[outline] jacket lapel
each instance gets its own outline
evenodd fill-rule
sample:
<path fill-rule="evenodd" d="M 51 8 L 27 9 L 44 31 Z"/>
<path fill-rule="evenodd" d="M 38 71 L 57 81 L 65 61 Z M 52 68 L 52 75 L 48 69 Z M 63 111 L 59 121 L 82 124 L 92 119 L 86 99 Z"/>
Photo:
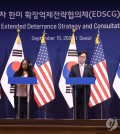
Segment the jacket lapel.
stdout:
<path fill-rule="evenodd" d="M 85 64 L 83 75 L 83 78 L 86 74 L 85 75 L 87 68 L 87 64 Z"/>
<path fill-rule="evenodd" d="M 80 75 L 80 71 L 79 64 L 77 64 L 76 69 L 76 73 L 78 76 L 76 77 L 82 77 Z"/>

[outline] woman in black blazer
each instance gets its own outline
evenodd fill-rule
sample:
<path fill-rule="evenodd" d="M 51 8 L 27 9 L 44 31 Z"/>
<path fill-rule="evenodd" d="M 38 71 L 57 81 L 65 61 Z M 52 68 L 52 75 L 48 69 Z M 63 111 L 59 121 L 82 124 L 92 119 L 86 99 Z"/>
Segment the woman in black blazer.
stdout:
<path fill-rule="evenodd" d="M 34 102 L 34 96 L 33 85 L 21 84 L 12 85 L 14 84 L 11 85 L 14 86 L 15 90 L 14 98 L 15 110 L 16 118 L 31 118 L 32 117 Z M 26 59 L 24 59 L 21 63 L 20 67 L 19 67 L 18 71 L 15 72 L 13 77 L 35 77 L 35 75 L 33 71 L 32 72 L 32 67 L 30 61 Z M 28 98 L 28 94 L 29 96 L 29 109 L 27 108 L 28 102 L 27 104 Z M 28 117 L 27 117 L 27 113 L 28 111 L 26 110 L 29 110 L 29 114 Z"/>

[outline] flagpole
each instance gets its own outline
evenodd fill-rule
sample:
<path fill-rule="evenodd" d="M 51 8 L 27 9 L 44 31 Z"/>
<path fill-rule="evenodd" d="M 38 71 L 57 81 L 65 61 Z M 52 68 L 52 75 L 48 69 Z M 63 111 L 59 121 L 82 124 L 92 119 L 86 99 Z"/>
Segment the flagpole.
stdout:
<path fill-rule="evenodd" d="M 102 121 L 103 117 L 102 110 L 103 112 L 102 102 L 101 103 L 101 119 Z"/>
<path fill-rule="evenodd" d="M 44 118 L 47 119 L 47 115 L 46 108 L 46 104 L 44 107 Z"/>
<path fill-rule="evenodd" d="M 43 34 L 41 40 L 41 44 L 45 44 L 46 43 L 45 38 L 45 34 L 48 34 L 44 32 L 46 31 L 44 29 Z M 46 103 L 44 106 L 44 118 L 46 119 L 47 118 L 46 107 Z"/>
<path fill-rule="evenodd" d="M 102 102 L 101 103 L 100 109 L 101 113 L 100 111 L 101 115 L 100 116 L 102 117 L 100 117 L 102 121 L 103 117 L 103 112 L 102 114 L 103 109 Z M 98 27 L 98 34 L 100 37 L 100 32 Z"/>
<path fill-rule="evenodd" d="M 73 119 L 76 119 L 76 86 L 75 84 L 75 89 L 72 89 L 75 91 L 75 95 L 73 97 Z M 70 43 L 73 44 L 75 44 L 75 40 L 74 36 L 73 36 L 76 30 L 73 26 L 72 28 L 72 34 Z"/>
<path fill-rule="evenodd" d="M 18 98 L 18 105 L 17 103 L 18 107 L 17 105 L 18 112 L 17 110 L 18 114 L 17 112 L 18 116 L 17 118 L 20 119 L 20 115 L 21 105 L 21 99 L 19 95 Z M 16 40 L 19 45 L 20 42 L 19 36 L 20 34 L 20 29 L 18 27 L 17 31 L 18 35 Z"/>

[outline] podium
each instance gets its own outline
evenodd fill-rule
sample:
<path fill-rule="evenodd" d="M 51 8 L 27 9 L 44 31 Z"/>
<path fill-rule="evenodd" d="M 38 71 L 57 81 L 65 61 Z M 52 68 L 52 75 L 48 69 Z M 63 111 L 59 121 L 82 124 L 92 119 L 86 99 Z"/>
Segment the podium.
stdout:
<path fill-rule="evenodd" d="M 85 112 L 87 112 L 86 109 L 87 111 L 86 102 L 86 85 L 94 84 L 95 82 L 95 77 L 81 77 L 83 78 L 79 77 L 68 77 L 70 78 L 66 78 L 66 84 L 75 85 L 75 89 L 72 90 L 75 90 L 75 100 L 76 98 L 76 85 L 85 85 L 84 88 L 84 119 L 87 119 L 87 114 L 89 114 Z M 76 99 L 75 102 L 74 106 L 75 108 L 73 108 L 73 115 L 74 119 L 76 119 Z"/>
<path fill-rule="evenodd" d="M 27 84 L 28 93 L 27 98 L 27 119 L 29 119 L 30 111 L 29 103 L 30 99 L 30 93 L 29 95 L 30 89 L 30 84 L 37 84 L 37 78 L 35 77 L 8 77 L 8 84 Z M 20 97 L 18 97 L 18 120 L 20 117 Z"/>

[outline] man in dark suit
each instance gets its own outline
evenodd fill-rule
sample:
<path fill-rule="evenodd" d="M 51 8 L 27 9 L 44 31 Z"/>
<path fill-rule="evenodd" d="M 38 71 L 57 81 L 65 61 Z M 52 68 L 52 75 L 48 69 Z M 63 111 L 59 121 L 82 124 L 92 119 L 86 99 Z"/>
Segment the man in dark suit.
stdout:
<path fill-rule="evenodd" d="M 74 108 L 73 106 L 74 114 L 74 119 L 84 119 L 86 113 L 86 118 L 88 118 L 88 105 L 90 94 L 90 85 L 76 85 L 76 88 L 75 85 L 72 85 L 73 89 L 73 102 Z M 94 74 L 93 69 L 91 65 L 85 64 L 87 57 L 87 53 L 84 51 L 82 51 L 78 53 L 78 61 L 79 63 L 71 67 L 70 75 L 68 76 L 73 77 L 94 77 Z M 86 98 L 86 105 L 85 102 L 85 96 Z M 86 88 L 86 93 L 85 91 Z M 85 109 L 86 107 L 86 111 Z"/>

